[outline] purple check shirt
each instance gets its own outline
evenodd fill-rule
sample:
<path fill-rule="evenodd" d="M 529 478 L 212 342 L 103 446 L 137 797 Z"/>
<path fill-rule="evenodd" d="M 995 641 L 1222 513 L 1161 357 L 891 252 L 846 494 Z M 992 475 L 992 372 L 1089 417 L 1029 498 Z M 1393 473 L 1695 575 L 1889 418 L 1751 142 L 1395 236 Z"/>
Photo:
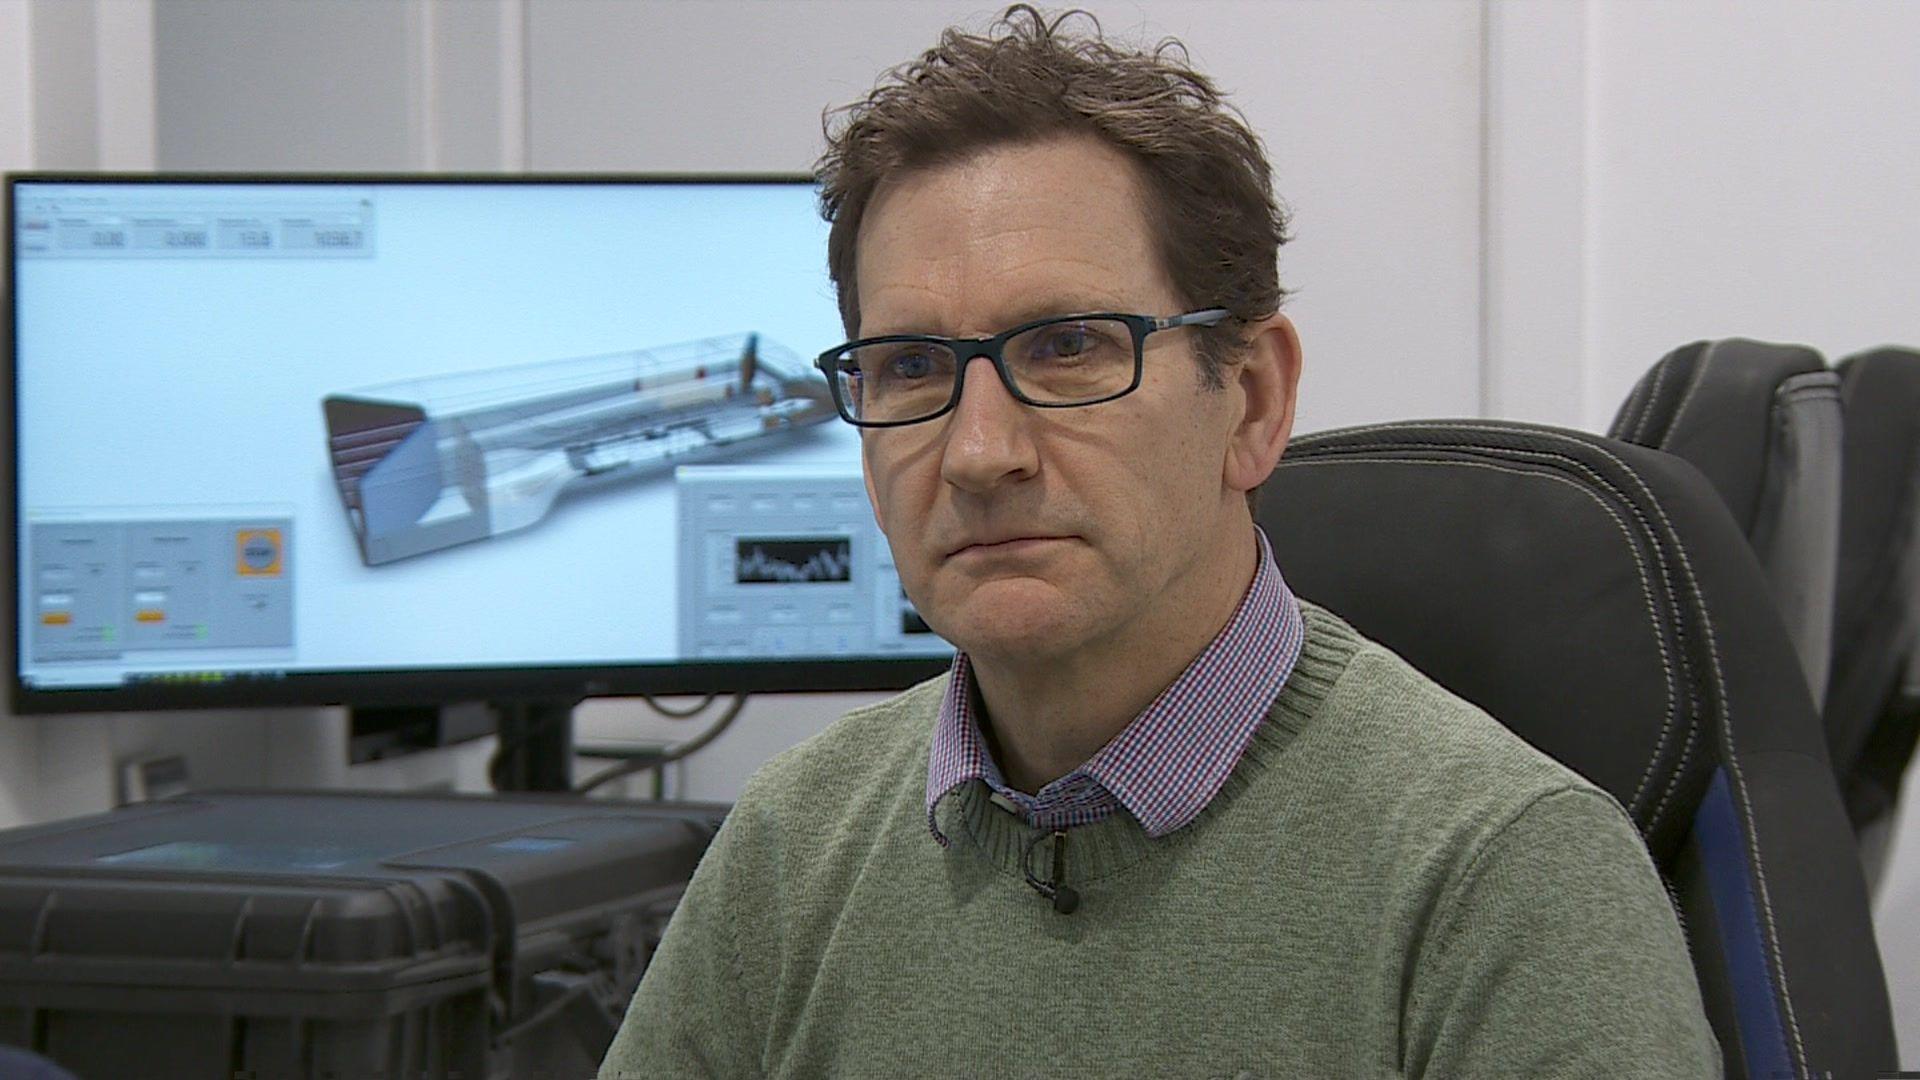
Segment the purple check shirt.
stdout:
<path fill-rule="evenodd" d="M 964 652 L 957 653 L 931 741 L 926 801 L 929 829 L 943 847 L 949 842 L 936 825 L 936 806 L 945 795 L 976 778 L 983 781 L 1033 828 L 1060 829 L 1096 822 L 1122 806 L 1138 820 L 1149 837 L 1161 837 L 1190 823 L 1223 787 L 1293 669 L 1304 640 L 1304 622 L 1298 603 L 1282 578 L 1263 532 L 1255 528 L 1259 552 L 1257 570 L 1241 603 L 1222 631 L 1140 715 L 1084 764 L 1031 795 L 1011 789 L 989 751 L 979 725 L 970 660 Z"/>

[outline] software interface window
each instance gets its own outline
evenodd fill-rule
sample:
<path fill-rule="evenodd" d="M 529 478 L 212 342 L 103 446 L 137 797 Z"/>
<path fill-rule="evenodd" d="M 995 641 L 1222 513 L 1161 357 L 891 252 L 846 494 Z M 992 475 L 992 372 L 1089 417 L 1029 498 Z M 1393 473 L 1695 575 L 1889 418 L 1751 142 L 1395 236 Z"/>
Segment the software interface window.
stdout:
<path fill-rule="evenodd" d="M 660 663 L 699 659 L 933 656 L 949 651 L 907 604 L 859 482 L 858 433 L 839 421 L 811 357 L 843 336 L 824 267 L 825 233 L 809 185 L 794 183 L 357 184 L 39 183 L 15 185 L 21 640 L 26 683 L 45 688 L 118 685 L 129 680 L 403 668 Z"/>

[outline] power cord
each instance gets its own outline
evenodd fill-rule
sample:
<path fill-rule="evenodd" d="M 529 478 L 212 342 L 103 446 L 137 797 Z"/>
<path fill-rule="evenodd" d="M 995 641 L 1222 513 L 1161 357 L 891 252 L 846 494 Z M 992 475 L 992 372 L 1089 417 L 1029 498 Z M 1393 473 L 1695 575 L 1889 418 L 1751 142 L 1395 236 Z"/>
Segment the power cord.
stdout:
<path fill-rule="evenodd" d="M 574 793 L 584 795 L 618 779 L 684 759 L 708 745 L 729 727 L 745 707 L 750 695 L 742 692 L 735 694 L 716 720 L 699 734 L 686 742 L 634 757 L 606 769 L 575 786 Z M 698 706 L 687 710 L 674 710 L 662 706 L 650 697 L 645 698 L 650 707 L 664 715 L 677 719 L 686 719 L 697 715 L 719 698 L 717 694 L 708 694 Z"/>

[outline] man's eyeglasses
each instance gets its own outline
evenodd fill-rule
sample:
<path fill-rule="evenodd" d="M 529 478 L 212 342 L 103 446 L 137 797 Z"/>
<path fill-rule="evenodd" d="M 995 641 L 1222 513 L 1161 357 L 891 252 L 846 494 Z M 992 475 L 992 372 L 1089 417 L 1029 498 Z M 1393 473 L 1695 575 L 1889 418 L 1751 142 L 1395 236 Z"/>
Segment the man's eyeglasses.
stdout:
<path fill-rule="evenodd" d="M 989 359 L 1011 396 L 1027 405 L 1044 408 L 1078 407 L 1114 400 L 1135 390 L 1141 383 L 1145 339 L 1153 332 L 1185 326 L 1213 327 L 1230 316 L 1225 308 L 1213 308 L 1167 317 L 1102 312 L 1056 317 L 1022 324 L 993 337 L 957 339 L 926 335 L 891 335 L 856 340 L 822 353 L 815 363 L 827 376 L 842 418 L 861 427 L 892 427 L 934 419 L 952 410 L 960 400 L 966 366 L 975 356 Z"/>

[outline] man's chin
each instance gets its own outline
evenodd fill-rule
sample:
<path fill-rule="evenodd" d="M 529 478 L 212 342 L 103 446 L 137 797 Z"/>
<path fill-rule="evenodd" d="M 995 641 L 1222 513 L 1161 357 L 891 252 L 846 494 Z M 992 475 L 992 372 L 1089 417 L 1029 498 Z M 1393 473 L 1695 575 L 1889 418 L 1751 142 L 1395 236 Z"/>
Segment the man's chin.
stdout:
<path fill-rule="evenodd" d="M 1043 658 L 1070 650 L 1085 633 L 1086 606 L 1047 581 L 1031 578 L 993 580 L 974 587 L 966 597 L 932 619 L 936 629 L 960 650 L 982 658 L 1006 658 L 1017 662 Z"/>

